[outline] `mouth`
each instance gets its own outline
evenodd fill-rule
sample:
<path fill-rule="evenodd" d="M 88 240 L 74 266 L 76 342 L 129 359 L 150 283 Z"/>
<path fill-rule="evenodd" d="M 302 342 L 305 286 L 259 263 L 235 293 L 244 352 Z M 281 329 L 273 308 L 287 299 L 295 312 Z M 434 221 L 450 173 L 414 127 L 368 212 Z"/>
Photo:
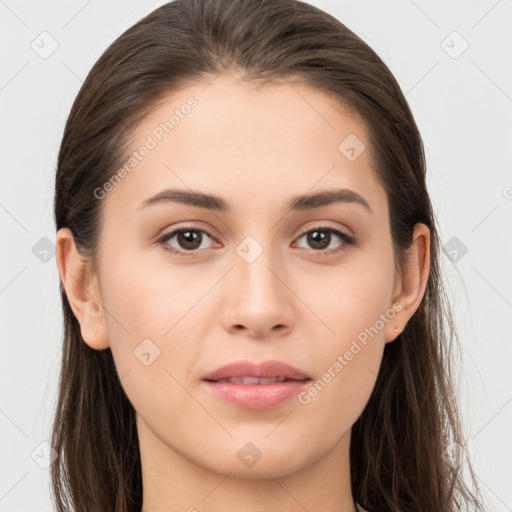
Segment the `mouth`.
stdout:
<path fill-rule="evenodd" d="M 280 361 L 270 360 L 259 363 L 247 360 L 235 361 L 225 365 L 204 376 L 202 380 L 217 381 L 235 379 L 243 379 L 235 382 L 239 384 L 260 384 L 272 383 L 275 381 L 270 381 L 266 382 L 265 379 L 278 379 L 274 382 L 286 380 L 304 380 L 310 378 L 310 376 L 298 369 L 286 363 Z M 258 379 L 257 383 L 254 379 Z"/>
<path fill-rule="evenodd" d="M 208 382 L 225 383 L 239 384 L 246 385 L 265 385 L 278 383 L 285 382 L 300 382 L 312 380 L 308 377 L 303 379 L 294 379 L 283 377 L 275 377 L 263 378 L 252 376 L 244 376 L 240 377 L 234 377 L 219 379 L 220 380 L 203 379 Z"/>
<path fill-rule="evenodd" d="M 278 361 L 266 361 L 260 364 L 248 361 L 238 361 L 226 365 L 203 377 L 203 382 L 207 390 L 215 397 L 223 401 L 240 408 L 258 410 L 275 408 L 283 404 L 302 391 L 313 378 L 294 367 Z"/>

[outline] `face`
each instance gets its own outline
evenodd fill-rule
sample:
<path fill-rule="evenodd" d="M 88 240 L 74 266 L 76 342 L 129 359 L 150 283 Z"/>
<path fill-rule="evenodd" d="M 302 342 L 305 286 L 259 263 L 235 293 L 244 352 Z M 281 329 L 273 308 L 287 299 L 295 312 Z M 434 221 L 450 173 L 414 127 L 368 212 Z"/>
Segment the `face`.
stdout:
<path fill-rule="evenodd" d="M 162 100 L 134 133 L 124 171 L 96 192 L 102 207 L 101 243 L 96 263 L 99 292 L 104 312 L 104 328 L 123 386 L 136 411 L 139 433 L 162 453 L 176 453 L 208 470 L 251 478 L 270 472 L 277 477 L 311 465 L 340 443 L 347 445 L 351 427 L 361 414 L 375 385 L 385 343 L 396 337 L 400 306 L 395 299 L 400 287 L 395 273 L 386 195 L 372 166 L 367 132 L 361 119 L 327 94 L 302 85 L 241 83 L 233 76 L 220 75 L 215 80 L 191 86 Z M 283 384 L 212 384 L 203 380 L 208 374 L 233 361 L 260 363 L 268 360 L 283 362 L 297 369 L 310 380 Z M 191 200 L 191 193 L 205 194 L 216 199 Z M 322 192 L 334 193 L 313 199 L 301 198 Z M 244 459 L 262 456 L 252 468 Z"/>

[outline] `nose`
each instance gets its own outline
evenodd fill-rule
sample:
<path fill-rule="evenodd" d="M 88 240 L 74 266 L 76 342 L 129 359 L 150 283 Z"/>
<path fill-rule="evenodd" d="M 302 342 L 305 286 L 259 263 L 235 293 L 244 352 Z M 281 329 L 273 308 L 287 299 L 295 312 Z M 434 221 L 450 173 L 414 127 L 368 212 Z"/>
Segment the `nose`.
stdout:
<path fill-rule="evenodd" d="M 288 286 L 286 273 L 282 264 L 273 257 L 270 250 L 265 249 L 257 259 L 250 263 L 235 253 L 233 259 L 234 267 L 227 277 L 228 281 L 225 305 L 221 314 L 223 326 L 227 331 L 234 334 L 241 333 L 257 338 L 266 338 L 284 335 L 292 330 L 295 316 L 292 304 L 295 296 Z"/>

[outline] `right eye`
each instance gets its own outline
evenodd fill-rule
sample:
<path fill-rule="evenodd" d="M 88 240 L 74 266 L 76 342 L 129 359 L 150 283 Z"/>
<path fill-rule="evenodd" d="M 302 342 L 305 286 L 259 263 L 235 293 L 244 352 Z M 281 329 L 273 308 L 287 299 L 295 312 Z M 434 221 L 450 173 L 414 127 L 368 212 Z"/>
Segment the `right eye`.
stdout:
<path fill-rule="evenodd" d="M 204 235 L 212 240 L 214 238 L 208 231 L 194 227 L 185 227 L 183 228 L 177 229 L 163 235 L 158 239 L 158 243 L 166 250 L 180 256 L 191 256 L 200 249 L 204 249 L 208 247 L 202 247 L 204 240 Z M 174 238 L 178 247 L 170 243 Z"/>

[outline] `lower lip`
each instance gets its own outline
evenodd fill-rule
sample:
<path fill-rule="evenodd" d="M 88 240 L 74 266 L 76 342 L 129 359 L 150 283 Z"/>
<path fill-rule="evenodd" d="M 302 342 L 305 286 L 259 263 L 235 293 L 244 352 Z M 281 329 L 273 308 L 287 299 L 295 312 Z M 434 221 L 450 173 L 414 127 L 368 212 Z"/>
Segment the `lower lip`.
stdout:
<path fill-rule="evenodd" d="M 311 380 L 291 381 L 278 382 L 270 384 L 240 384 L 224 382 L 203 381 L 214 395 L 243 408 L 259 410 L 273 408 L 278 406 L 301 392 L 301 391 Z"/>

